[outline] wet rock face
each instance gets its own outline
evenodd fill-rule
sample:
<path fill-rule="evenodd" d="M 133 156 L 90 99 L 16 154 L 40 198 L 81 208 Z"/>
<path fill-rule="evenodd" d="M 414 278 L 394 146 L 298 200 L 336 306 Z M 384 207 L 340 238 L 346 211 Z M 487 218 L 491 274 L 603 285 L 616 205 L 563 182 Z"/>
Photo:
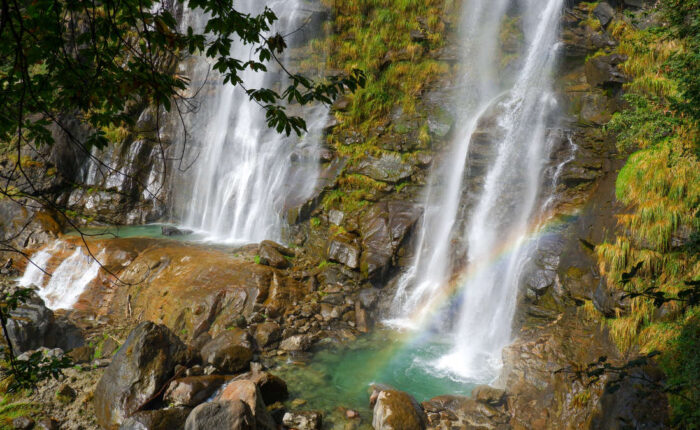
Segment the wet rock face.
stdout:
<path fill-rule="evenodd" d="M 422 209 L 413 203 L 400 201 L 385 201 L 376 204 L 369 209 L 360 220 L 360 226 L 363 250 L 360 261 L 360 267 L 363 274 L 372 279 L 379 279 L 385 275 L 392 265 L 395 254 L 409 232 L 414 226 L 422 214 Z"/>
<path fill-rule="evenodd" d="M 402 391 L 387 389 L 382 389 L 377 394 L 372 396 L 376 401 L 373 411 L 373 416 L 372 425 L 375 430 L 422 430 L 426 428 L 426 416 L 420 404 L 408 394 Z"/>
<path fill-rule="evenodd" d="M 204 346 L 201 351 L 201 355 L 204 362 L 212 365 L 224 372 L 233 373 L 246 369 L 253 357 L 253 350 L 250 338 L 247 332 L 239 328 L 234 328 L 225 331 L 213 339 Z"/>
<path fill-rule="evenodd" d="M 217 401 L 205 403 L 198 406 L 189 414 L 185 423 L 185 430 L 212 430 L 216 429 L 237 430 L 256 430 L 255 421 L 251 411 L 247 404 L 240 400 L 234 401 Z"/>
<path fill-rule="evenodd" d="M 104 429 L 116 429 L 128 417 L 150 400 L 173 374 L 175 365 L 187 363 L 187 351 L 185 345 L 167 327 L 149 322 L 143 322 L 132 331 L 105 371 L 94 392 L 94 404 L 97 421 Z"/>
<path fill-rule="evenodd" d="M 360 252 L 360 248 L 356 243 L 356 239 L 351 235 L 346 233 L 334 235 L 329 241 L 328 250 L 328 259 L 345 265 L 352 269 L 359 268 Z"/>
<path fill-rule="evenodd" d="M 289 263 L 281 252 L 279 252 L 277 248 L 266 243 L 262 243 L 259 248 L 259 255 L 261 264 L 262 264 L 277 268 L 282 269 L 289 267 Z"/>

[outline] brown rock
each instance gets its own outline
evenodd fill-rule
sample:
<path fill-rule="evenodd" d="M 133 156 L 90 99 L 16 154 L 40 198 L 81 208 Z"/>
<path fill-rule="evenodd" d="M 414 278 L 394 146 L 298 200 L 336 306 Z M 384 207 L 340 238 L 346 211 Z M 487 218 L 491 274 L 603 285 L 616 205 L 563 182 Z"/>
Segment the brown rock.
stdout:
<path fill-rule="evenodd" d="M 252 412 L 256 425 L 256 429 L 261 430 L 276 430 L 277 426 L 267 410 L 262 398 L 261 392 L 253 381 L 242 379 L 244 380 L 236 380 L 226 385 L 221 394 L 217 397 L 216 401 L 227 401 L 234 402 L 240 400 L 247 404 Z"/>
<path fill-rule="evenodd" d="M 372 425 L 375 430 L 422 430 L 426 428 L 427 419 L 421 406 L 411 396 L 406 393 L 401 391 L 387 389 L 389 390 L 380 390 L 376 397 L 376 401 L 373 411 L 373 418 Z"/>
<path fill-rule="evenodd" d="M 149 322 L 143 322 L 132 331 L 105 371 L 94 392 L 95 415 L 99 424 L 106 429 L 116 429 L 130 415 L 146 403 L 163 385 L 172 376 L 175 365 L 187 362 L 187 351 L 185 345 L 167 327 Z"/>
<path fill-rule="evenodd" d="M 213 375 L 206 375 L 202 376 L 192 376 L 176 379 L 171 382 L 166 391 L 164 397 L 164 402 L 177 406 L 181 406 L 194 407 L 208 399 L 211 395 L 225 383 L 231 379 L 231 376 Z"/>
<path fill-rule="evenodd" d="M 182 430 L 184 426 L 191 409 L 187 407 L 172 407 L 165 409 L 140 411 L 132 415 L 123 422 L 118 430 Z"/>
<path fill-rule="evenodd" d="M 204 346 L 201 351 L 202 359 L 207 363 L 212 365 L 225 372 L 234 373 L 246 369 L 253 356 L 253 349 L 247 332 L 239 328 L 234 328 L 225 331 L 213 339 Z"/>
<path fill-rule="evenodd" d="M 281 330 L 280 325 L 274 322 L 268 321 L 257 325 L 255 332 L 255 339 L 258 347 L 263 348 L 278 340 L 281 334 Z"/>
<path fill-rule="evenodd" d="M 234 401 L 214 401 L 201 404 L 192 410 L 185 423 L 185 430 L 212 430 L 216 429 L 235 430 L 256 430 L 256 423 L 251 410 L 247 404 L 239 400 Z"/>
<path fill-rule="evenodd" d="M 282 253 L 281 253 L 274 247 L 267 244 L 261 244 L 259 248 L 259 253 L 260 263 L 266 265 L 277 268 L 282 269 L 289 267 L 289 263 Z"/>

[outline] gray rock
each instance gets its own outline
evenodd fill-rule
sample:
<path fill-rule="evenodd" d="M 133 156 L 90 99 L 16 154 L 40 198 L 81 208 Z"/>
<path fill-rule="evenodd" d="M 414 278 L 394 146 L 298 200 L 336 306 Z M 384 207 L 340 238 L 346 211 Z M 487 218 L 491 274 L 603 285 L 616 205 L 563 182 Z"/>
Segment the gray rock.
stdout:
<path fill-rule="evenodd" d="M 99 424 L 106 429 L 116 429 L 129 416 L 137 410 L 162 388 L 163 384 L 171 377 L 177 364 L 184 364 L 187 360 L 187 349 L 180 339 L 164 325 L 157 325 L 151 322 L 143 322 L 132 331 L 105 371 L 94 392 L 95 415 Z"/>
<path fill-rule="evenodd" d="M 184 426 L 191 409 L 186 407 L 171 407 L 171 408 L 155 410 L 141 411 L 132 415 L 123 422 L 118 430 L 182 430 Z"/>
<path fill-rule="evenodd" d="M 329 240 L 328 251 L 328 259 L 345 265 L 353 269 L 358 268 L 359 267 L 360 249 L 355 243 L 355 238 L 349 234 L 345 233 L 335 235 Z"/>
<path fill-rule="evenodd" d="M 251 411 L 247 404 L 242 401 L 238 400 L 236 401 L 218 401 L 203 403 L 192 410 L 185 423 L 185 430 L 256 430 L 255 421 Z"/>
<path fill-rule="evenodd" d="M 201 350 L 201 356 L 205 363 L 210 364 L 225 372 L 234 373 L 247 368 L 253 356 L 253 348 L 247 331 L 239 328 L 235 328 L 226 330 L 207 343 Z"/>
<path fill-rule="evenodd" d="M 349 169 L 353 173 L 359 173 L 379 181 L 395 183 L 408 178 L 412 175 L 413 171 L 411 164 L 404 162 L 400 154 L 390 153 L 383 153 L 379 157 L 371 156 L 366 156 L 359 161 L 357 165 Z"/>
<path fill-rule="evenodd" d="M 27 301 L 14 310 L 10 312 L 10 318 L 7 325 L 9 336 L 15 350 L 18 353 L 43 347 L 68 350 L 82 346 L 85 342 L 81 332 L 75 325 L 63 318 L 55 318 L 53 311 L 47 308 L 44 302 L 35 292 L 31 292 Z"/>
<path fill-rule="evenodd" d="M 342 223 L 344 218 L 344 214 L 341 210 L 332 209 L 328 212 L 328 216 L 329 222 L 335 225 L 340 226 Z"/>
<path fill-rule="evenodd" d="M 615 11 L 608 3 L 604 2 L 600 2 L 593 10 L 593 14 L 599 21 L 604 28 L 608 25 L 615 15 Z"/>
<path fill-rule="evenodd" d="M 176 227 L 172 226 L 164 225 L 165 226 L 161 226 L 161 234 L 164 236 L 178 236 L 189 235 L 193 233 L 193 231 L 186 229 L 180 229 Z"/>
<path fill-rule="evenodd" d="M 376 204 L 369 209 L 360 220 L 360 228 L 362 236 L 362 244 L 363 250 L 360 262 L 360 268 L 365 275 L 371 278 L 381 278 L 391 266 L 393 257 L 409 231 L 411 230 L 422 214 L 422 209 L 410 202 L 398 201 L 384 201 Z"/>
<path fill-rule="evenodd" d="M 287 338 L 282 341 L 280 345 L 280 349 L 286 351 L 294 352 L 303 351 L 307 350 L 311 345 L 311 340 L 308 336 L 304 335 L 295 335 Z"/>
<path fill-rule="evenodd" d="M 32 418 L 25 416 L 22 417 L 14 418 L 12 422 L 13 429 L 18 430 L 30 430 L 35 426 L 35 422 Z"/>
<path fill-rule="evenodd" d="M 299 430 L 320 430 L 322 425 L 322 416 L 320 412 L 314 411 L 287 411 L 283 416 L 282 423 L 287 427 Z"/>
<path fill-rule="evenodd" d="M 625 74 L 619 69 L 618 65 L 626 61 L 628 56 L 620 54 L 612 54 L 610 55 L 595 56 L 586 61 L 584 69 L 588 83 L 592 86 L 604 87 L 619 86 L 629 81 Z"/>

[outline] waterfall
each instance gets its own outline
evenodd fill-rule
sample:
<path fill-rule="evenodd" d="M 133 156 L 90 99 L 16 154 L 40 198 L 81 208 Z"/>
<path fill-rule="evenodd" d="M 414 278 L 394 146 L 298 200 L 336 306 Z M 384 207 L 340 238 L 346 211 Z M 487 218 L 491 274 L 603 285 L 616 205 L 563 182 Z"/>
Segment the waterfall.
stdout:
<path fill-rule="evenodd" d="M 49 261 L 61 247 L 58 241 L 54 244 L 32 255 L 32 261 L 18 282 L 20 286 L 27 287 L 33 285 L 38 287 L 37 294 L 44 300 L 47 307 L 51 309 L 69 309 L 73 307 L 87 286 L 97 277 L 100 267 L 99 260 L 104 258 L 103 252 L 94 259 L 80 247 L 76 248 L 71 255 L 64 259 L 49 276 L 47 276 Z M 49 282 L 44 282 L 47 277 Z"/>
<path fill-rule="evenodd" d="M 266 239 L 281 240 L 285 210 L 307 199 L 313 191 L 318 173 L 318 144 L 327 115 L 327 108 L 320 106 L 304 109 L 309 133 L 300 139 L 294 135 L 287 137 L 268 128 L 265 119 L 265 111 L 255 103 L 250 101 L 242 87 L 222 83 L 224 77 L 211 69 L 211 61 L 199 57 L 194 59 L 190 72 L 193 89 L 200 89 L 196 99 L 199 108 L 184 117 L 188 136 L 182 136 L 179 142 L 180 149 L 185 155 L 182 165 L 191 163 L 191 167 L 178 175 L 174 191 L 175 206 L 174 215 L 188 228 L 201 232 L 210 239 L 221 242 L 254 242 Z M 245 0 L 235 4 L 239 11 L 254 14 L 262 12 L 264 5 L 272 9 L 279 19 L 272 30 L 283 35 L 295 34 L 287 41 L 291 48 L 303 32 L 297 32 L 311 17 L 302 0 L 286 1 L 279 0 L 271 1 Z M 247 88 L 284 87 L 285 80 L 274 64 L 268 64 L 268 72 L 245 71 L 241 76 Z M 255 56 L 252 47 L 234 42 L 232 55 L 242 61 Z M 201 28 L 208 18 L 200 11 L 185 17 L 185 25 Z M 289 112 L 298 113 L 300 106 L 289 106 Z"/>
<path fill-rule="evenodd" d="M 465 5 L 463 27 L 465 73 L 462 78 L 459 111 L 461 127 L 456 134 L 451 154 L 435 173 L 434 185 L 428 189 L 426 200 L 427 211 L 418 244 L 418 256 L 414 265 L 399 281 L 395 303 L 400 310 L 398 321 L 405 324 L 409 315 L 412 325 L 429 318 L 441 322 L 430 327 L 444 335 L 452 345 L 452 350 L 431 365 L 460 378 L 484 382 L 497 376 L 502 348 L 511 341 L 511 328 L 518 292 L 519 278 L 532 244 L 528 238 L 541 211 L 538 202 L 546 163 L 552 144 L 546 130 L 551 126 L 556 101 L 551 86 L 551 73 L 556 62 L 558 26 L 563 0 L 517 0 L 523 39 L 523 47 L 519 61 L 511 74 L 497 72 L 498 39 L 503 22 L 509 18 L 509 1 L 474 0 Z M 466 255 L 466 262 L 458 266 L 450 256 L 460 253 Z M 456 289 L 454 306 L 439 306 L 453 293 L 452 288 Z"/>

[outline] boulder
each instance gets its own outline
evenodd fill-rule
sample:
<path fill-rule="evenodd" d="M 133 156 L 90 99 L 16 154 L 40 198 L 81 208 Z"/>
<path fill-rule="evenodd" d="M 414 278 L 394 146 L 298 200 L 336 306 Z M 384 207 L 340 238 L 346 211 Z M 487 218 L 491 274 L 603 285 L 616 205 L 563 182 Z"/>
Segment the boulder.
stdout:
<path fill-rule="evenodd" d="M 593 9 L 593 14 L 599 21 L 604 28 L 608 25 L 615 15 L 615 11 L 610 4 L 605 2 L 601 2 Z"/>
<path fill-rule="evenodd" d="M 360 252 L 360 248 L 355 244 L 356 240 L 353 236 L 347 233 L 335 234 L 330 240 L 328 247 L 328 259 L 345 265 L 350 268 L 354 269 L 359 267 Z"/>
<path fill-rule="evenodd" d="M 64 317 L 56 318 L 53 311 L 46 306 L 42 298 L 33 291 L 31 291 L 26 301 L 11 312 L 7 325 L 8 333 L 16 353 L 18 353 L 43 347 L 50 348 L 57 348 L 68 350 L 79 347 L 85 343 L 81 330 Z"/>
<path fill-rule="evenodd" d="M 263 348 L 279 340 L 281 334 L 281 330 L 280 325 L 271 321 L 267 321 L 262 323 L 258 324 L 255 330 L 255 340 L 259 348 Z"/>
<path fill-rule="evenodd" d="M 422 408 L 415 399 L 405 392 L 389 389 L 381 389 L 376 396 L 376 402 L 374 406 L 372 425 L 375 430 L 421 430 L 425 429 L 427 420 L 424 412 Z"/>
<path fill-rule="evenodd" d="M 30 430 L 35 426 L 35 421 L 31 418 L 27 416 L 23 416 L 12 419 L 12 428 L 16 430 Z"/>
<path fill-rule="evenodd" d="M 204 403 L 194 408 L 188 416 L 184 426 L 185 430 L 256 430 L 255 420 L 251 411 L 247 404 L 242 401 L 239 400 L 235 401 L 216 401 Z"/>
<path fill-rule="evenodd" d="M 360 268 L 365 275 L 371 278 L 375 278 L 383 276 L 391 265 L 395 253 L 422 214 L 422 209 L 413 203 L 401 201 L 383 201 L 372 206 L 360 219 L 360 227 L 363 251 L 360 261 Z"/>
<path fill-rule="evenodd" d="M 595 56 L 586 61 L 584 69 L 587 80 L 590 85 L 594 87 L 608 87 L 619 86 L 629 81 L 622 71 L 617 66 L 626 61 L 628 56 L 621 54 L 612 54 L 610 55 Z"/>
<path fill-rule="evenodd" d="M 177 406 L 181 406 L 194 407 L 203 402 L 213 395 L 222 385 L 232 378 L 228 376 L 218 375 L 205 375 L 201 376 L 192 376 L 176 379 L 171 382 L 166 391 L 164 397 L 164 402 Z"/>
<path fill-rule="evenodd" d="M 164 325 L 157 325 L 151 322 L 143 322 L 134 329 L 112 360 L 111 364 L 107 367 L 94 392 L 95 415 L 99 424 L 106 429 L 116 429 L 129 416 L 135 412 L 151 399 L 162 387 L 173 374 L 176 364 L 185 364 L 187 360 L 187 349 L 180 339 Z"/>
<path fill-rule="evenodd" d="M 280 349 L 286 351 L 293 352 L 304 351 L 308 349 L 311 345 L 311 340 L 308 336 L 304 335 L 295 335 L 287 338 L 282 341 L 280 345 Z"/>
<path fill-rule="evenodd" d="M 284 413 L 282 421 L 283 425 L 289 428 L 300 430 L 320 430 L 322 425 L 322 416 L 320 412 L 314 411 L 288 411 Z"/>
<path fill-rule="evenodd" d="M 486 404 L 490 406 L 500 406 L 504 404 L 506 399 L 506 391 L 502 389 L 494 388 L 490 386 L 486 385 L 481 385 L 474 388 L 472 392 L 472 397 L 478 402 Z"/>
<path fill-rule="evenodd" d="M 228 401 L 232 402 L 239 401 L 243 401 L 250 409 L 254 418 L 256 430 L 276 430 L 277 426 L 269 413 L 263 400 L 262 395 L 256 384 L 252 381 L 244 379 L 233 381 L 225 386 L 223 390 L 216 399 L 218 401 Z"/>
<path fill-rule="evenodd" d="M 164 236 L 178 236 L 189 235 L 193 233 L 193 231 L 192 230 L 184 229 L 180 229 L 176 227 L 172 226 L 164 225 L 165 226 L 161 226 L 161 234 Z"/>
<path fill-rule="evenodd" d="M 289 267 L 289 263 L 282 253 L 281 253 L 274 247 L 268 244 L 262 243 L 259 248 L 259 253 L 260 263 L 266 265 L 277 268 L 282 269 Z"/>
<path fill-rule="evenodd" d="M 270 405 L 276 402 L 285 400 L 288 396 L 288 390 L 286 382 L 281 378 L 268 372 L 258 371 L 253 373 L 246 378 L 253 382 L 259 389 L 265 404 Z"/>
<path fill-rule="evenodd" d="M 205 363 L 212 365 L 224 372 L 235 373 L 247 368 L 253 356 L 253 348 L 248 334 L 245 330 L 238 328 L 232 328 L 221 333 L 204 346 L 201 351 L 201 356 Z"/>
<path fill-rule="evenodd" d="M 46 335 L 54 321 L 54 315 L 52 311 L 45 306 L 44 302 L 36 293 L 32 292 L 26 302 L 22 304 L 16 309 L 10 312 L 10 317 L 7 322 L 8 334 L 16 353 L 19 353 L 44 346 L 48 346 L 46 340 Z"/>
<path fill-rule="evenodd" d="M 166 409 L 142 411 L 135 413 L 124 421 L 119 428 L 119 430 L 183 430 L 185 422 L 191 409 L 186 407 L 171 407 Z"/>
<path fill-rule="evenodd" d="M 400 154 L 392 153 L 385 153 L 377 157 L 368 155 L 363 158 L 353 167 L 349 169 L 351 173 L 359 173 L 378 181 L 391 183 L 395 183 L 408 178 L 413 174 L 413 168 L 410 163 L 404 162 Z"/>

